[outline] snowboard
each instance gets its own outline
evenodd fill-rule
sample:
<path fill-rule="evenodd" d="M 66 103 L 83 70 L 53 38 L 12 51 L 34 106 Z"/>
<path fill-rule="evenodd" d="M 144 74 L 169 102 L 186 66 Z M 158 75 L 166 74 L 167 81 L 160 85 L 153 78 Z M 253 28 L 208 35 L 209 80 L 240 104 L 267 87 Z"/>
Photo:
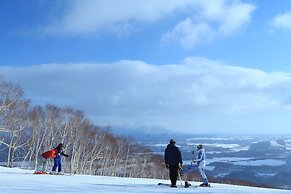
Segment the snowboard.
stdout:
<path fill-rule="evenodd" d="M 172 184 L 162 183 L 158 183 L 158 186 L 166 186 L 170 187 L 171 185 Z M 181 188 L 181 185 L 177 185 L 178 188 Z M 184 184 L 182 187 L 183 189 L 184 187 L 185 189 Z M 191 186 L 187 187 L 186 188 L 189 188 L 191 187 Z"/>
<path fill-rule="evenodd" d="M 209 188 L 213 187 L 209 184 L 208 186 L 205 186 L 195 185 L 193 187 L 199 188 L 197 187 L 202 188 Z"/>
<path fill-rule="evenodd" d="M 159 186 L 170 186 L 170 184 L 164 183 L 158 183 Z"/>
<path fill-rule="evenodd" d="M 204 186 L 196 185 L 192 185 L 188 187 L 185 187 L 188 188 L 192 187 L 197 188 L 211 188 L 212 187 L 209 183 L 209 186 Z M 158 186 L 166 186 L 170 187 L 170 184 L 164 183 L 158 183 Z M 182 187 L 185 188 L 184 186 Z"/>

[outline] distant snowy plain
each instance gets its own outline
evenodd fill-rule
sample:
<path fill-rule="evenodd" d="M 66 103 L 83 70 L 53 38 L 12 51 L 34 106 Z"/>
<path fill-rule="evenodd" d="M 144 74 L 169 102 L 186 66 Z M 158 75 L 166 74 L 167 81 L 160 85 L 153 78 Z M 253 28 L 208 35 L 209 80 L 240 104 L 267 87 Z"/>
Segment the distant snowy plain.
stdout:
<path fill-rule="evenodd" d="M 240 193 L 247 194 L 291 194 L 291 190 L 282 190 L 261 188 L 216 184 L 212 183 L 212 188 L 197 188 L 193 187 L 189 188 L 181 188 L 179 180 L 178 183 L 178 188 L 171 188 L 167 186 L 158 186 L 158 182 L 169 183 L 169 180 L 142 179 L 134 178 L 128 178 L 108 177 L 84 175 L 63 175 L 65 176 L 57 175 L 36 175 L 30 170 L 24 170 L 13 168 L 0 167 L 0 194 L 64 194 L 72 193 L 93 194 L 123 194 L 127 193 L 138 194 L 162 194 L 171 193 L 175 194 L 179 193 L 188 194 L 199 193 L 206 194 L 204 193 L 215 194 L 236 194 Z M 190 182 L 194 185 L 198 185 L 200 183 L 194 182 Z"/>

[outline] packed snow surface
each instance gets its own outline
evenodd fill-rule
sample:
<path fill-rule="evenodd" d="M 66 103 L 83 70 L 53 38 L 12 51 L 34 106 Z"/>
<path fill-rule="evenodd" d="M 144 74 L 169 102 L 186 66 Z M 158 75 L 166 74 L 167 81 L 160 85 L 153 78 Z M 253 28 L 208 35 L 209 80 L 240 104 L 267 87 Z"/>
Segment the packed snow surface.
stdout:
<path fill-rule="evenodd" d="M 126 193 L 139 194 L 167 194 L 165 193 L 202 194 L 206 193 L 213 194 L 236 194 L 240 193 L 247 194 L 291 194 L 291 190 L 281 190 L 249 187 L 217 184 L 212 183 L 212 188 L 197 188 L 193 187 L 189 188 L 181 188 L 180 183 L 178 181 L 179 188 L 171 188 L 167 186 L 158 186 L 158 182 L 169 183 L 169 180 L 140 179 L 136 178 L 129 178 L 107 177 L 83 175 L 63 175 L 36 175 L 30 170 L 25 170 L 10 168 L 0 167 L 0 194 L 52 194 L 83 193 L 89 194 L 94 193 L 103 194 L 122 194 Z M 196 182 L 191 182 L 194 185 L 200 184 Z"/>

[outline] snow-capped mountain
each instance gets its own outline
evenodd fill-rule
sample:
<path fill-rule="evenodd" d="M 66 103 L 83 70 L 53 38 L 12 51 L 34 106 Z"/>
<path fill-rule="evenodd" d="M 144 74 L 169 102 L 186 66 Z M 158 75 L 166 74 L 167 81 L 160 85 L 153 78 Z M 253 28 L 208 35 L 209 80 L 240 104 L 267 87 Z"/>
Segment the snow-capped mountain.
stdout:
<path fill-rule="evenodd" d="M 0 194 L 58 194 L 74 193 L 83 194 L 100 194 L 104 193 L 109 194 L 137 194 L 150 194 L 154 193 L 157 194 L 174 193 L 193 194 L 197 193 L 201 194 L 205 194 L 209 193 L 214 194 L 232 194 L 236 193 L 253 194 L 290 194 L 291 190 L 283 190 L 251 187 L 217 184 L 212 183 L 212 188 L 202 188 L 198 187 L 184 188 L 180 186 L 180 182 L 178 182 L 178 188 L 171 188 L 167 186 L 158 186 L 158 182 L 169 183 L 169 180 L 142 179 L 134 178 L 104 177 L 100 176 L 78 175 L 36 175 L 30 170 L 22 170 L 20 169 L 0 167 Z M 196 185 L 200 183 L 190 182 L 194 185 Z"/>
<path fill-rule="evenodd" d="M 272 140 L 268 140 L 270 141 L 263 141 L 254 143 L 250 145 L 249 150 L 251 152 L 256 152 L 271 153 L 278 152 L 276 153 L 281 153 L 286 152 L 286 145 L 283 144 L 285 143 L 281 141 L 280 144 L 278 141 Z"/>
<path fill-rule="evenodd" d="M 204 144 L 207 156 L 206 167 L 207 175 L 215 179 L 219 179 L 229 183 L 229 180 L 236 181 L 244 181 L 263 186 L 277 188 L 284 188 L 291 189 L 291 167 L 291 138 L 288 136 L 270 136 L 266 135 L 258 136 L 220 135 L 186 134 L 171 134 L 173 135 L 166 138 L 160 136 L 148 138 L 145 136 L 139 136 L 139 141 L 142 145 L 146 145 L 156 153 L 163 155 L 164 150 L 170 138 L 174 138 L 182 153 L 184 164 L 189 165 L 195 154 L 192 154 L 198 144 Z"/>

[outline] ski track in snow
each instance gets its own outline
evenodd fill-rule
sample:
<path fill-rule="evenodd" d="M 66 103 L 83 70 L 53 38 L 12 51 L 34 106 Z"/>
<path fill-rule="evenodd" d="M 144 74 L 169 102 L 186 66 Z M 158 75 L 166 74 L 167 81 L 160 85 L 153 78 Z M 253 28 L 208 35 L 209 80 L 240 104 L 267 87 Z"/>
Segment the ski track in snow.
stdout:
<path fill-rule="evenodd" d="M 197 188 L 193 187 L 189 188 L 181 188 L 179 180 L 178 183 L 178 188 L 172 188 L 165 186 L 158 186 L 158 182 L 169 183 L 169 180 L 140 179 L 136 178 L 128 178 L 108 177 L 84 175 L 60 176 L 62 175 L 36 175 L 30 170 L 23 170 L 15 168 L 10 168 L 0 167 L 0 194 L 53 194 L 83 193 L 89 194 L 93 193 L 104 194 L 149 194 L 155 193 L 156 194 L 176 193 L 191 194 L 195 193 L 222 194 L 236 194 L 240 193 L 247 194 L 291 194 L 291 190 L 283 190 L 260 188 L 238 186 L 218 184 L 211 184 L 213 188 Z M 197 185 L 200 183 L 191 182 L 192 185 Z"/>

